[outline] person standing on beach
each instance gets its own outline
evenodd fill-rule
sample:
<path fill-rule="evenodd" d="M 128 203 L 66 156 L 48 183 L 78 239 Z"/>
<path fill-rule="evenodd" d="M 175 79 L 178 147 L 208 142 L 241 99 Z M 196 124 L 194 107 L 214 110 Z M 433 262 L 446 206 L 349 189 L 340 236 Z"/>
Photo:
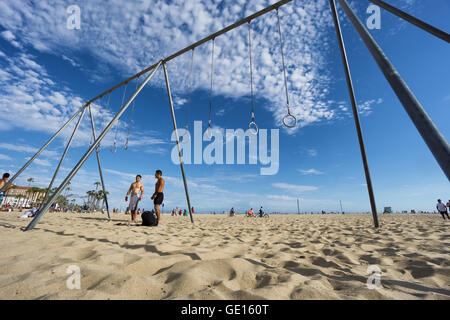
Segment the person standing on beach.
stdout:
<path fill-rule="evenodd" d="M 142 199 L 144 191 L 144 187 L 142 183 L 140 182 L 142 178 L 141 174 L 136 176 L 136 182 L 132 183 L 126 195 L 125 200 L 126 201 L 128 201 L 128 196 L 131 192 L 129 207 L 130 212 L 131 210 L 131 221 L 133 222 L 137 222 L 136 219 L 138 207 L 138 202 Z M 139 192 L 141 193 L 139 197 Z"/>
<path fill-rule="evenodd" d="M 448 209 L 448 210 L 450 214 L 450 201 L 449 199 L 446 205 Z"/>
<path fill-rule="evenodd" d="M 155 175 L 157 181 L 155 185 L 155 191 L 151 198 L 154 202 L 154 206 L 158 221 L 158 225 L 160 221 L 160 212 L 159 207 L 162 203 L 164 199 L 163 189 L 164 189 L 165 182 L 163 178 L 162 177 L 162 171 L 160 170 L 156 170 Z M 176 211 L 175 214 L 176 216 Z"/>
<path fill-rule="evenodd" d="M 2 188 L 8 183 L 10 175 L 9 173 L 4 173 L 2 177 L 2 179 L 0 179 L 0 189 Z M 0 204 L 1 204 L 5 196 L 7 191 L 11 188 L 13 187 L 12 183 L 11 185 L 7 187 L 4 191 L 0 193 Z"/>
<path fill-rule="evenodd" d="M 438 202 L 436 206 L 437 209 L 442 216 L 445 221 L 445 216 L 447 216 L 447 220 L 448 219 L 450 220 L 449 214 L 448 216 L 446 205 L 443 203 L 442 203 L 441 199 L 437 199 Z"/>

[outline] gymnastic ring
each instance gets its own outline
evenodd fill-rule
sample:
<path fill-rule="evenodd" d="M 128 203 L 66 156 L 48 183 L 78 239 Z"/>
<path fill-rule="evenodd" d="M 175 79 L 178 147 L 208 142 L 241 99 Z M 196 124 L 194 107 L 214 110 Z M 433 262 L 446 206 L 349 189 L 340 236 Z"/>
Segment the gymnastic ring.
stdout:
<path fill-rule="evenodd" d="M 206 131 L 206 135 L 208 139 L 211 139 L 212 137 L 212 129 L 209 125 Z M 207 133 L 209 132 L 210 134 Z"/>
<path fill-rule="evenodd" d="M 249 130 L 252 135 L 257 135 L 259 130 L 258 127 L 254 121 L 251 121 L 248 126 Z M 254 127 L 252 131 L 252 126 Z"/>
<path fill-rule="evenodd" d="M 282 121 L 283 121 L 284 126 L 286 126 L 288 128 L 292 128 L 296 126 L 297 125 L 297 121 L 296 117 L 289 113 L 285 116 L 284 116 Z M 286 118 L 287 119 L 290 118 L 294 119 L 294 123 L 292 125 L 288 125 L 286 122 Z"/>
<path fill-rule="evenodd" d="M 181 142 L 181 144 L 186 144 L 190 142 L 190 135 L 186 132 L 180 137 L 183 138 Z"/>

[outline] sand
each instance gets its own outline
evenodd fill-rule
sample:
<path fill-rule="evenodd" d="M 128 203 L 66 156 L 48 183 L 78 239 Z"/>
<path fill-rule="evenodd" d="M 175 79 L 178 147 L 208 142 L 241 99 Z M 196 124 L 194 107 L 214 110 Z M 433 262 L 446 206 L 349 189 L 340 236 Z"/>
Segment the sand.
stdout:
<path fill-rule="evenodd" d="M 0 212 L 0 299 L 446 299 L 450 299 L 450 236 L 449 223 L 436 214 L 380 215 L 380 230 L 373 229 L 371 215 L 273 215 L 268 219 L 237 217 L 232 218 L 222 215 L 194 215 L 195 224 L 191 225 L 189 218 L 163 215 L 161 227 L 126 226 L 129 216 L 114 213 L 112 221 L 106 222 L 103 214 L 48 213 L 33 231 L 22 232 L 31 219 L 17 219 L 18 213 Z M 367 287 L 368 265 L 377 265 L 381 271 L 380 287 L 372 290 Z M 80 269 L 80 289 L 69 289 L 66 282 L 70 276 L 68 268 L 74 265 Z"/>

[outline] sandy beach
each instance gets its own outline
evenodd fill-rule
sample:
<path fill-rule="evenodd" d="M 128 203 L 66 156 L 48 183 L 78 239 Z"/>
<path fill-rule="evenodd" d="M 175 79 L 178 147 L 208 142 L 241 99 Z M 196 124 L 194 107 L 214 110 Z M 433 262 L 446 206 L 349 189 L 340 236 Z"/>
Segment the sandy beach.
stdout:
<path fill-rule="evenodd" d="M 231 218 L 223 215 L 194 215 L 195 222 L 193 226 L 188 217 L 173 217 L 164 213 L 161 227 L 127 226 L 128 215 L 115 214 L 109 223 L 102 214 L 48 213 L 33 231 L 22 232 L 31 219 L 17 219 L 18 213 L 0 212 L 0 299 L 450 299 L 450 221 L 445 221 L 437 214 L 380 215 L 381 228 L 377 231 L 373 228 L 371 215 L 273 215 L 267 219 L 236 217 Z M 377 265 L 381 271 L 380 288 L 368 289 L 366 282 L 370 275 L 367 270 L 370 265 Z M 80 290 L 67 288 L 68 269 L 72 265 L 80 269 Z"/>

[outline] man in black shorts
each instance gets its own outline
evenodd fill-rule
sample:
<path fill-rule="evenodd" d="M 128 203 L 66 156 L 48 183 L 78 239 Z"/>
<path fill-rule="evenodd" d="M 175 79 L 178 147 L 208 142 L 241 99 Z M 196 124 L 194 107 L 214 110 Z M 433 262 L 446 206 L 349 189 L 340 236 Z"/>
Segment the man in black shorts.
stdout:
<path fill-rule="evenodd" d="M 151 199 L 155 200 L 154 201 L 154 208 L 157 216 L 158 222 L 159 225 L 160 219 L 160 212 L 159 207 L 163 202 L 164 196 L 163 191 L 165 183 L 164 179 L 162 177 L 162 172 L 161 170 L 157 170 L 155 174 L 155 176 L 157 179 L 157 181 L 155 185 L 155 192 L 152 196 Z"/>

